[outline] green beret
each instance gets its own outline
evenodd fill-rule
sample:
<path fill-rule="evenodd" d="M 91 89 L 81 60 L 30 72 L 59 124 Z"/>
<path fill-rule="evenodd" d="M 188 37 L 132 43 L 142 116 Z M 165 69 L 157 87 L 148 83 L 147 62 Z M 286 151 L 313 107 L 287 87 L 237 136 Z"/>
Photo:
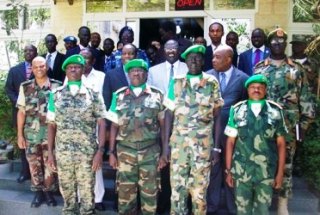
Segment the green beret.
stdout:
<path fill-rule="evenodd" d="M 143 68 L 147 73 L 148 69 L 148 65 L 144 60 L 140 59 L 135 59 L 128 61 L 125 65 L 125 72 L 127 72 L 128 73 L 130 69 L 135 68 Z"/>
<path fill-rule="evenodd" d="M 181 58 L 186 59 L 187 55 L 191 53 L 198 53 L 205 54 L 206 48 L 202 45 L 193 45 L 191 46 L 184 51 L 181 55 Z"/>
<path fill-rule="evenodd" d="M 282 28 L 278 28 L 274 30 L 269 33 L 267 39 L 269 44 L 271 40 L 271 39 L 276 36 L 282 38 L 284 38 L 285 42 L 287 39 L 287 34 Z"/>
<path fill-rule="evenodd" d="M 85 60 L 82 55 L 76 54 L 77 55 L 73 55 L 67 58 L 64 62 L 62 66 L 62 70 L 65 71 L 67 66 L 70 64 L 78 64 L 84 66 L 85 64 Z"/>
<path fill-rule="evenodd" d="M 245 87 L 248 88 L 249 85 L 253 83 L 261 83 L 266 85 L 267 87 L 268 82 L 267 78 L 263 75 L 259 74 L 258 75 L 254 75 L 249 78 L 245 83 Z"/>

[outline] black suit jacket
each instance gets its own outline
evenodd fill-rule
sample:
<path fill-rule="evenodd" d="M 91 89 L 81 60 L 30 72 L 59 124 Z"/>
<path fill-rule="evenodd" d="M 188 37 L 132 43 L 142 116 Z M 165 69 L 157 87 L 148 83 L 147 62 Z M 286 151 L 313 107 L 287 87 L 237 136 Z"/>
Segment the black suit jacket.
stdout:
<path fill-rule="evenodd" d="M 48 77 L 53 79 L 61 81 L 63 84 L 65 77 L 65 71 L 62 70 L 62 65 L 65 59 L 65 55 L 59 52 L 58 51 L 53 65 L 53 70 L 49 69 L 48 73 Z M 46 55 L 48 54 L 46 54 L 42 56 L 45 58 L 46 58 Z"/>
<path fill-rule="evenodd" d="M 16 127 L 17 123 L 17 111 L 16 104 L 19 93 L 20 84 L 25 81 L 27 80 L 26 75 L 25 62 L 23 62 L 13 67 L 9 70 L 7 79 L 5 85 L 5 90 L 7 95 L 12 103 L 13 107 L 12 118 L 13 116 L 13 126 Z M 33 77 L 33 73 L 30 78 L 31 80 Z"/>
<path fill-rule="evenodd" d="M 247 91 L 244 86 L 245 81 L 250 77 L 243 72 L 234 67 L 230 79 L 227 84 L 225 91 L 221 95 L 224 100 L 224 104 L 219 113 L 215 119 L 214 128 L 214 137 L 215 145 L 219 147 L 220 145 L 222 149 L 225 149 L 226 136 L 224 134 L 224 130 L 228 121 L 230 109 L 232 105 L 233 105 L 240 101 L 247 99 Z M 206 72 L 209 74 L 213 74 L 219 81 L 219 72 L 212 70 Z"/>
<path fill-rule="evenodd" d="M 212 46 L 210 45 L 206 47 L 205 58 L 204 71 L 207 71 L 213 69 L 212 62 L 213 57 L 213 53 Z"/>
<path fill-rule="evenodd" d="M 103 88 L 103 96 L 106 107 L 106 111 L 107 110 L 110 108 L 112 97 L 112 93 L 125 86 L 129 86 L 129 84 L 126 78 L 125 73 L 123 69 L 123 66 L 121 66 L 121 67 L 113 69 L 106 73 Z"/>
<path fill-rule="evenodd" d="M 238 68 L 250 76 L 254 75 L 253 74 L 253 70 L 255 65 L 252 65 L 252 48 L 244 52 L 239 55 L 239 59 Z M 263 59 L 266 59 L 270 54 L 270 49 L 266 47 L 265 46 L 264 56 L 263 54 Z"/>

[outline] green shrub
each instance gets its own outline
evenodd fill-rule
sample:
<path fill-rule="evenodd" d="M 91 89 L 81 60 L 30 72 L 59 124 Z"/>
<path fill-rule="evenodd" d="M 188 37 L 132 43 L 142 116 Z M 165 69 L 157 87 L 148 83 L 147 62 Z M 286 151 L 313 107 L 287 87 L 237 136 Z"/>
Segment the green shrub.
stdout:
<path fill-rule="evenodd" d="M 9 99 L 6 94 L 4 89 L 6 77 L 6 73 L 0 72 L 0 123 L 0 140 L 5 140 L 9 142 L 14 145 L 17 150 L 16 137 L 16 129 L 13 129 L 12 124 L 12 105 Z"/>
<path fill-rule="evenodd" d="M 311 125 L 306 135 L 305 141 L 304 142 L 301 146 L 302 150 L 301 151 L 301 164 L 303 172 L 303 174 L 306 178 L 309 183 L 319 191 L 320 191 L 320 136 L 320 100 L 318 100 L 317 105 L 316 118 L 315 122 Z"/>

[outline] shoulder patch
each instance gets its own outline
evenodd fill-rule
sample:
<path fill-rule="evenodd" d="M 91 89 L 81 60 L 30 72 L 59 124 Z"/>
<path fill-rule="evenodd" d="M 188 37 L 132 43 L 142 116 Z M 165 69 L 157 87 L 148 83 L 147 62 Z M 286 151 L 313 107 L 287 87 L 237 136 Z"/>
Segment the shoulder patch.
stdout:
<path fill-rule="evenodd" d="M 241 101 L 237 103 L 234 105 L 232 106 L 235 107 L 239 106 L 247 101 L 248 100 L 245 100 Z"/>
<path fill-rule="evenodd" d="M 269 100 L 267 100 L 267 102 L 276 106 L 280 109 L 282 110 L 283 109 L 281 105 L 273 101 Z"/>
<path fill-rule="evenodd" d="M 126 87 L 123 87 L 119 89 L 116 91 L 114 92 L 117 94 L 118 94 L 123 91 L 129 88 L 127 87 L 129 86 L 124 86 Z"/>

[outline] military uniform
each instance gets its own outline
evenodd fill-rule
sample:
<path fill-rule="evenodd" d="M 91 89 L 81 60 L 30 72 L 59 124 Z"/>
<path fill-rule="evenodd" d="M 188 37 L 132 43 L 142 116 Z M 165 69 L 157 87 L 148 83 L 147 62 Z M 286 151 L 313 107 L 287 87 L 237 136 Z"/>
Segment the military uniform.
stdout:
<path fill-rule="evenodd" d="M 34 79 L 23 82 L 20 86 L 20 90 L 17 102 L 17 107 L 25 113 L 24 135 L 27 146 L 26 151 L 26 156 L 29 163 L 31 178 L 31 191 L 55 191 L 57 187 L 56 176 L 51 170 L 46 163 L 48 155 L 47 134 L 47 126 L 46 122 L 47 106 L 49 98 L 50 89 L 51 90 L 60 86 L 61 82 L 48 78 L 43 87 L 38 86 Z"/>
<path fill-rule="evenodd" d="M 297 145 L 296 142 L 302 138 L 296 135 L 296 134 L 301 132 L 296 129 L 299 125 L 304 131 L 307 130 L 309 124 L 315 117 L 314 97 L 310 92 L 306 77 L 303 74 L 304 71 L 301 64 L 294 62 L 287 58 L 277 66 L 270 57 L 256 65 L 255 74 L 261 74 L 267 77 L 269 83 L 267 89 L 267 98 L 280 104 L 283 110 L 285 121 L 289 131 L 285 136 L 287 144 L 286 149 L 286 165 L 283 185 L 279 195 L 284 198 L 288 198 L 292 192 L 292 165 L 293 159 Z"/>
<path fill-rule="evenodd" d="M 145 89 L 137 97 L 129 87 L 123 87 L 114 93 L 112 103 L 106 119 L 108 119 L 119 126 L 118 133 L 116 139 L 117 156 L 118 160 L 118 173 L 117 177 L 118 195 L 119 199 L 118 204 L 119 214 L 137 214 L 137 192 L 140 191 L 141 205 L 141 210 L 143 214 L 155 214 L 156 210 L 157 195 L 159 183 L 159 174 L 157 167 L 160 151 L 160 147 L 157 143 L 157 139 L 160 130 L 159 119 L 164 119 L 163 95 L 158 89 L 146 85 Z"/>
<path fill-rule="evenodd" d="M 171 204 L 171 214 L 175 214 L 179 215 L 188 213 L 187 204 L 187 199 L 189 192 L 192 197 L 192 206 L 193 214 L 206 214 L 206 192 L 209 181 L 211 162 L 211 149 L 213 145 L 212 133 L 213 121 L 213 112 L 224 104 L 220 94 L 219 84 L 215 77 L 202 72 L 200 75 L 189 79 L 188 76 L 177 77 L 171 81 L 167 98 L 165 98 L 164 105 L 173 112 L 173 131 L 170 139 L 171 153 L 170 180 L 172 189 Z"/>
<path fill-rule="evenodd" d="M 281 109 L 279 105 L 271 101 L 265 101 L 259 114 L 256 117 L 250 107 L 250 102 L 246 100 L 238 103 L 231 108 L 228 124 L 225 130 L 225 135 L 232 137 L 237 137 L 233 153 L 232 166 L 232 176 L 235 181 L 235 196 L 237 208 L 237 214 L 242 215 L 269 214 L 268 209 L 271 204 L 272 196 L 272 186 L 277 169 L 278 158 L 276 138 L 286 134 L 286 129 Z"/>
<path fill-rule="evenodd" d="M 57 163 L 60 190 L 65 201 L 63 211 L 63 215 L 78 214 L 78 205 L 76 198 L 77 186 L 81 196 L 81 201 L 80 214 L 94 214 L 94 191 L 95 175 L 92 169 L 92 164 L 94 156 L 97 150 L 96 137 L 96 130 L 97 120 L 106 117 L 106 113 L 104 104 L 98 92 L 95 92 L 82 83 L 77 94 L 72 95 L 68 85 L 58 88 L 51 93 L 50 98 L 47 117 L 48 123 L 53 123 L 57 125 L 55 141 L 55 152 Z"/>

